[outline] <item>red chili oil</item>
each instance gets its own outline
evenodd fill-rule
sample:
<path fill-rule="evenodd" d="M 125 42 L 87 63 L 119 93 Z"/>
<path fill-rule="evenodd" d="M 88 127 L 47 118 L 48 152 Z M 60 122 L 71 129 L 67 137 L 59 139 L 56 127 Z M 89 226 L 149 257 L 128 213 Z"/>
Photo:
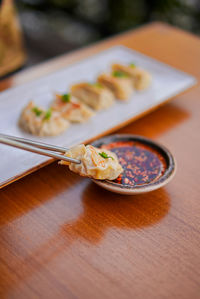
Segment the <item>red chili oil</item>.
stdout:
<path fill-rule="evenodd" d="M 157 151 L 151 147 L 143 143 L 131 141 L 122 141 L 118 142 L 115 142 L 108 144 L 102 146 L 102 148 L 112 151 L 118 156 L 119 162 L 123 168 L 123 172 L 114 182 L 118 183 L 118 184 L 134 186 L 147 184 L 151 182 L 155 182 L 158 178 L 162 176 L 166 168 L 166 162 L 163 156 Z"/>

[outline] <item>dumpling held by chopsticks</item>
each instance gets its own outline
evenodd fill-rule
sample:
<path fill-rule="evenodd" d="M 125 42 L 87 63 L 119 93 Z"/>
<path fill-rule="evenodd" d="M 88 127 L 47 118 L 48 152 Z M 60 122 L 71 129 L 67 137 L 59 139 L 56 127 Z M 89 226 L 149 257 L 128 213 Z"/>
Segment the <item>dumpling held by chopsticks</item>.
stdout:
<path fill-rule="evenodd" d="M 73 147 L 65 153 L 66 156 L 80 160 L 82 162 L 79 164 L 69 162 L 61 161 L 60 164 L 69 165 L 69 169 L 78 174 L 82 176 L 85 176 L 100 180 L 106 180 L 104 179 L 112 180 L 116 179 L 120 174 L 123 170 L 121 166 L 115 153 L 109 151 L 104 149 L 104 150 L 96 148 L 91 145 L 84 146 L 86 145 L 81 144 L 77 146 Z"/>

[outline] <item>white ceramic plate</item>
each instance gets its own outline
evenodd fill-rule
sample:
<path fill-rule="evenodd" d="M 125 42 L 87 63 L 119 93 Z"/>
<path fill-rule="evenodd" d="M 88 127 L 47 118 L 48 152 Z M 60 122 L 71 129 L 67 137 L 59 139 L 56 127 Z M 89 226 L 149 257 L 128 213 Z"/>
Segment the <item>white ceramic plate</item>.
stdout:
<path fill-rule="evenodd" d="M 192 76 L 130 49 L 122 46 L 116 46 L 100 53 L 41 78 L 17 87 L 9 89 L 1 93 L 0 98 L 0 132 L 21 137 L 30 138 L 57 145 L 69 147 L 76 144 L 85 142 L 112 131 L 148 111 L 152 108 L 158 106 L 170 98 L 185 90 L 196 83 L 196 79 Z M 17 123 L 19 115 L 23 107 L 31 100 L 45 107 L 52 101 L 52 96 L 53 92 L 64 93 L 69 89 L 70 85 L 83 81 L 94 81 L 98 74 L 105 71 L 109 71 L 111 64 L 117 62 L 124 64 L 132 62 L 139 66 L 148 70 L 153 75 L 153 82 L 151 86 L 148 90 L 141 92 L 135 92 L 129 102 L 126 103 L 117 101 L 112 108 L 100 112 L 87 123 L 73 125 L 63 134 L 56 137 L 40 138 L 25 133 L 18 127 Z M 3 145 L 0 145 L 0 188 L 13 181 L 48 163 L 51 159 L 41 156 Z"/>

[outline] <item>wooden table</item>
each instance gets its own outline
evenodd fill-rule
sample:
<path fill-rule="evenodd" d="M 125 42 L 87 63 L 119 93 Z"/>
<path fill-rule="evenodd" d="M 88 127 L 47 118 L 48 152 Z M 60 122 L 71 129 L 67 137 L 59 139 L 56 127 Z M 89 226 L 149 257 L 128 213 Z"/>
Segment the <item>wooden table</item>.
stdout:
<path fill-rule="evenodd" d="M 121 133 L 129 133 L 140 134 L 157 140 L 170 148 L 176 157 L 178 168 L 175 178 L 166 187 L 148 194 L 128 197 L 113 194 L 99 188 L 88 179 L 81 178 L 55 163 L 40 170 L 1 190 L 0 199 L 0 298 L 49 298 L 100 298 L 140 298 L 174 298 L 189 299 L 200 298 L 200 151 L 200 84 L 169 103 L 119 131 Z M 1 89 L 22 83 L 52 71 L 112 45 L 123 44 L 192 74 L 200 80 L 200 40 L 195 36 L 164 24 L 155 23 L 123 34 L 93 46 L 53 60 L 23 72 L 1 83 Z"/>

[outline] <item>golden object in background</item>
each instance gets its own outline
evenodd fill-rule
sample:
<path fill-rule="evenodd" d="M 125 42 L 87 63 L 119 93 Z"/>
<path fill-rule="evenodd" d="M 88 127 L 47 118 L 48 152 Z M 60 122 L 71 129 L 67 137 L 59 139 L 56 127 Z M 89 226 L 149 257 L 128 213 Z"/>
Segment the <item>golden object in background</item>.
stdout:
<path fill-rule="evenodd" d="M 23 46 L 22 37 L 21 31 L 13 1 L 14 0 L 2 0 L 0 7 L 0 76 L 5 75 L 13 71 L 22 66 L 25 61 L 26 57 Z"/>

